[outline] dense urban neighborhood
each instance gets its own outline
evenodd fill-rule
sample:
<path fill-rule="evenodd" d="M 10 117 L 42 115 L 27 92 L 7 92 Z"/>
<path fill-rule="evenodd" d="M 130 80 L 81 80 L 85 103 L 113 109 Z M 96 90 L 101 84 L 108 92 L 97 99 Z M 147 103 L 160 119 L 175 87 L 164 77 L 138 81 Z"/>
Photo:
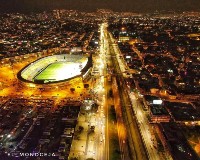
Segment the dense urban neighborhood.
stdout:
<path fill-rule="evenodd" d="M 85 12 L 74 10 L 55 10 L 29 14 L 15 13 L 2 13 L 0 17 L 0 160 L 23 160 L 27 159 L 54 160 L 110 160 L 182 160 L 198 160 L 200 156 L 200 62 L 200 12 L 187 12 L 179 13 L 171 12 L 161 13 L 157 11 L 153 13 L 114 12 L 108 9 L 99 9 L 94 12 Z"/>

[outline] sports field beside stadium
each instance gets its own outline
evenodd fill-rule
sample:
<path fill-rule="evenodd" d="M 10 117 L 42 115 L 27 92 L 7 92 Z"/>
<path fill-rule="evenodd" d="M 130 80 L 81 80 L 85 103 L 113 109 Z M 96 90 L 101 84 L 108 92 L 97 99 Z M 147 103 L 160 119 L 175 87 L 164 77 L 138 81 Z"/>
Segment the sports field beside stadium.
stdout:
<path fill-rule="evenodd" d="M 36 80 L 41 80 L 56 81 L 68 79 L 78 75 L 81 74 L 79 66 L 77 63 L 73 63 L 67 62 L 69 63 L 63 62 L 57 62 L 53 63 L 48 66 L 33 79 Z"/>

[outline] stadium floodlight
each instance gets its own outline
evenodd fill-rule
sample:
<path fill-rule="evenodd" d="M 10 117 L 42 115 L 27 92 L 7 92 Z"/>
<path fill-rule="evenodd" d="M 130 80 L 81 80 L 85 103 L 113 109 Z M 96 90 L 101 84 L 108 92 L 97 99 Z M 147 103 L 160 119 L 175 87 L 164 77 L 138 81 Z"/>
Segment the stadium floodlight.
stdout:
<path fill-rule="evenodd" d="M 153 100 L 153 104 L 157 104 L 161 105 L 163 101 L 161 100 Z"/>

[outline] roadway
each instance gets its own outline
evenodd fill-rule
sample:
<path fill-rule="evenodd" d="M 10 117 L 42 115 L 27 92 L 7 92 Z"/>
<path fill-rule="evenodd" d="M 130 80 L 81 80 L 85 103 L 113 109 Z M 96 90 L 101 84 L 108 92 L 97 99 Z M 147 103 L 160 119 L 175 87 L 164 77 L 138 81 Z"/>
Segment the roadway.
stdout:
<path fill-rule="evenodd" d="M 107 69 L 106 58 L 106 54 L 108 54 L 108 52 L 106 52 L 107 45 L 108 45 L 106 40 L 105 42 L 105 35 L 106 37 L 104 30 L 105 26 L 106 28 L 105 24 L 102 24 L 100 28 L 100 35 L 101 33 L 100 38 L 101 42 L 100 45 L 101 43 L 100 50 L 100 55 L 102 62 L 102 71 L 103 75 L 102 80 L 104 88 L 104 95 L 103 97 L 104 101 L 103 108 L 104 106 L 105 120 L 106 118 L 105 125 L 105 140 L 104 144 L 105 148 L 104 151 L 105 159 L 108 160 L 109 160 L 110 156 L 109 151 L 109 127 L 108 129 L 109 125 L 108 126 L 109 122 L 108 105 L 107 95 L 108 91 L 107 80 Z"/>
<path fill-rule="evenodd" d="M 112 149 L 110 150 L 111 145 L 109 144 L 111 140 L 110 137 L 109 137 L 112 131 L 109 130 L 109 125 L 111 125 L 115 126 L 109 119 L 109 107 L 113 104 L 113 100 L 112 98 L 108 98 L 108 92 L 112 87 L 110 82 L 108 82 L 108 80 L 111 81 L 108 78 L 109 73 L 107 72 L 109 71 L 108 69 L 111 62 L 109 58 L 110 53 L 109 49 L 109 45 L 107 37 L 107 32 L 105 32 L 105 28 L 107 27 L 107 24 L 103 23 L 100 27 L 100 52 L 99 59 L 96 61 L 99 61 L 99 66 L 96 67 L 99 68 L 99 74 L 100 82 L 97 82 L 103 86 L 102 89 L 101 87 L 103 93 L 101 107 L 101 114 L 103 114 L 104 119 L 103 123 L 100 119 L 100 122 L 102 122 L 103 126 L 105 125 L 104 129 L 102 126 L 102 128 L 100 137 L 100 144 L 103 143 L 103 144 L 99 146 L 98 151 L 99 149 L 99 157 L 96 159 L 105 160 L 109 160 L 111 156 Z M 126 138 L 123 137 L 122 139 L 120 144 L 127 145 L 124 143 Z M 121 133 L 122 136 L 122 132 L 120 132 L 118 128 L 123 129 L 119 127 L 119 122 L 118 124 L 117 122 L 116 128 L 118 129 L 118 133 Z M 121 152 L 122 154 L 123 155 L 127 152 Z M 121 151 L 123 147 L 120 147 Z M 121 156 L 121 157 L 125 157 L 126 156 Z M 128 158 L 125 160 L 129 160 Z M 122 150 L 124 151 L 126 149 Z M 103 153 L 102 151 L 103 148 Z"/>
<path fill-rule="evenodd" d="M 126 127 L 128 134 L 128 139 L 129 145 L 131 152 L 131 159 L 147 159 L 147 155 L 145 151 L 145 147 L 143 144 L 142 138 L 140 134 L 139 128 L 138 128 L 136 119 L 135 118 L 134 113 L 130 99 L 127 93 L 127 88 L 124 79 L 128 76 L 124 73 L 126 69 L 126 67 L 120 62 L 118 62 L 117 55 L 118 57 L 120 56 L 116 54 L 117 50 L 117 48 L 111 48 L 112 50 L 111 54 L 112 52 L 113 61 L 115 66 L 115 70 L 117 82 L 119 87 L 120 96 L 122 105 L 123 115 L 124 120 L 126 123 Z M 121 69 L 121 66 L 123 66 L 123 69 Z M 111 40 L 110 43 L 112 43 Z"/>
<path fill-rule="evenodd" d="M 121 104 L 120 99 L 119 92 L 116 80 L 116 77 L 110 75 L 111 73 L 112 75 L 114 65 L 112 59 L 108 38 L 108 33 L 106 29 L 107 25 L 105 23 L 101 25 L 104 26 L 104 36 L 105 34 L 104 41 L 106 56 L 107 74 L 107 78 L 109 74 L 110 79 L 108 80 L 112 82 L 108 89 L 106 90 L 108 91 L 111 89 L 113 93 L 112 104 L 114 107 L 116 115 L 116 125 L 117 132 L 118 136 L 119 146 L 120 152 L 120 156 L 122 160 L 130 160 L 130 154 L 127 141 L 127 134 L 126 130 L 125 123 L 122 116 Z M 115 124 L 111 124 L 111 125 L 115 125 Z M 111 106 L 110 104 L 109 106 Z"/>
<path fill-rule="evenodd" d="M 101 26 L 100 29 L 100 40 L 102 45 L 100 45 L 100 51 L 98 55 L 94 55 L 93 57 L 94 61 L 93 68 L 96 68 L 96 73 L 93 75 L 92 80 L 91 93 L 92 91 L 92 98 L 97 102 L 98 106 L 98 110 L 96 114 L 95 135 L 93 152 L 91 156 L 89 157 L 93 157 L 98 160 L 109 160 L 109 144 L 108 117 L 108 108 L 109 104 L 107 98 L 108 86 L 106 77 L 107 73 L 106 67 L 105 44 L 104 39 L 103 26 Z M 87 158 L 90 154 L 88 151 L 87 156 Z"/>
<path fill-rule="evenodd" d="M 163 156 L 164 155 L 159 155 L 158 151 L 157 150 L 157 143 L 156 139 L 152 130 L 152 126 L 150 125 L 148 120 L 147 117 L 147 113 L 143 110 L 143 106 L 138 101 L 137 95 L 134 93 L 129 91 L 129 90 L 125 84 L 123 87 L 127 88 L 127 94 L 129 98 L 131 105 L 130 103 L 131 110 L 135 116 L 135 120 L 139 130 L 138 133 L 140 133 L 141 137 L 145 147 L 148 158 L 149 159 L 156 160 L 163 159 Z M 123 73 L 125 70 L 128 70 L 126 64 L 124 60 L 120 58 L 120 51 L 117 45 L 112 45 L 115 53 L 115 58 L 116 56 L 119 66 L 119 71 L 120 69 Z M 114 38 L 113 40 L 111 33 L 110 35 L 111 39 L 111 42 L 114 42 Z M 123 78 L 127 77 L 128 76 L 124 73 L 123 74 Z M 166 157 L 166 156 L 164 157 L 165 159 Z"/>
<path fill-rule="evenodd" d="M 128 141 L 127 133 L 125 124 L 123 119 L 121 105 L 120 98 L 120 94 L 118 89 L 117 80 L 116 82 L 116 77 L 113 76 L 112 79 L 112 87 L 114 98 L 114 103 L 116 115 L 117 121 L 117 127 L 118 133 L 119 143 L 121 154 L 121 159 L 124 160 L 130 160 L 130 154 L 127 141 Z"/>

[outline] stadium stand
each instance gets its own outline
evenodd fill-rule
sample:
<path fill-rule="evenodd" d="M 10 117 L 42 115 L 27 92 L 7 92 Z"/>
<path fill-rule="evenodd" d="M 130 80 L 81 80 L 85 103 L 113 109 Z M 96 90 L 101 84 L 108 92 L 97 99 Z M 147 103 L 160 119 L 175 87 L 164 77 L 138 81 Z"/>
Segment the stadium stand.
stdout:
<path fill-rule="evenodd" d="M 18 77 L 22 78 L 23 80 L 32 82 L 34 81 L 34 77 L 44 70 L 47 66 L 56 62 L 76 63 L 77 63 L 76 69 L 78 66 L 81 71 L 87 64 L 88 62 L 88 57 L 81 55 L 63 54 L 61 55 L 54 55 L 42 58 L 35 61 L 30 64 L 21 70 L 19 74 L 18 73 Z"/>

